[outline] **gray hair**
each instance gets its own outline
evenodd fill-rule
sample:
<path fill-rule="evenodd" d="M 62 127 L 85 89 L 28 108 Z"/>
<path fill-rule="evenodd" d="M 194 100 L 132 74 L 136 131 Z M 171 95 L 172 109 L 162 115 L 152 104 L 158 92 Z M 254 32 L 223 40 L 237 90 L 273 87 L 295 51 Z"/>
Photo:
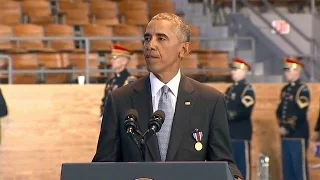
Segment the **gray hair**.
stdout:
<path fill-rule="evenodd" d="M 169 21 L 175 25 L 175 30 L 178 37 L 182 42 L 190 42 L 191 31 L 189 25 L 180 17 L 174 14 L 170 13 L 161 13 L 156 15 L 150 20 L 165 20 Z"/>

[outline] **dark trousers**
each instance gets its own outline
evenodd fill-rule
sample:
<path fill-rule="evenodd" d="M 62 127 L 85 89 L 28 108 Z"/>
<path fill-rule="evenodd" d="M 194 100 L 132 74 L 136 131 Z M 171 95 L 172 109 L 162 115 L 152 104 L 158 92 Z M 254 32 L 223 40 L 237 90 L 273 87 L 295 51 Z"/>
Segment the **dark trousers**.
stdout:
<path fill-rule="evenodd" d="M 249 180 L 251 179 L 250 174 L 251 176 L 251 157 L 250 159 L 251 150 L 250 141 L 246 140 L 231 140 L 232 144 L 233 156 L 237 166 L 242 174 L 244 179 L 245 180 Z"/>
<path fill-rule="evenodd" d="M 282 138 L 282 153 L 283 175 L 283 180 L 308 180 L 309 178 L 308 166 L 307 162 L 307 158 L 308 140 L 301 139 L 295 138 Z"/>

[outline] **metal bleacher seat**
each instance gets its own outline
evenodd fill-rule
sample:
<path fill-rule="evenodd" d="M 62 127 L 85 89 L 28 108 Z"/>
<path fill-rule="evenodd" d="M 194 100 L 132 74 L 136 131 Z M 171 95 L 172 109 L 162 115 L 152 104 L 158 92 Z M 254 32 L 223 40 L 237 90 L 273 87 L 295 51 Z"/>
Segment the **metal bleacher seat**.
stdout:
<path fill-rule="evenodd" d="M 148 0 L 149 17 L 152 17 L 159 13 L 167 12 L 168 13 L 176 13 L 175 6 L 174 2 L 173 2 L 170 0 L 150 0 L 149 2 Z"/>
<path fill-rule="evenodd" d="M 39 66 L 40 69 L 45 70 L 50 70 L 65 69 L 69 69 L 68 64 L 69 66 L 68 60 L 66 57 L 59 53 L 39 53 L 41 54 L 37 54 L 37 59 Z M 70 79 L 71 74 L 69 73 L 41 73 L 40 77 L 40 81 L 43 83 L 55 84 L 62 83 L 67 83 Z"/>
<path fill-rule="evenodd" d="M 37 58 L 35 58 L 34 54 L 30 53 L 26 53 L 16 54 L 15 53 L 10 55 L 12 59 L 13 70 L 39 70 L 40 68 L 38 63 Z M 33 73 L 29 73 L 25 74 L 14 74 L 13 77 L 13 83 L 16 84 L 34 84 L 39 82 L 39 77 L 37 74 Z"/>
<path fill-rule="evenodd" d="M 71 53 L 73 54 L 69 54 L 68 61 L 69 59 L 69 66 L 76 70 L 85 70 L 86 68 L 85 58 L 85 54 L 81 53 Z M 100 64 L 99 60 L 98 59 L 98 54 L 94 53 L 90 53 L 88 59 L 88 69 L 92 70 L 96 70 L 99 68 Z M 89 75 L 92 80 L 92 81 L 96 81 L 99 77 L 100 79 L 100 73 L 98 72 L 90 72 L 90 75 Z M 72 73 L 72 77 L 71 78 L 73 81 L 76 80 L 77 76 L 84 76 L 85 74 L 85 72 L 81 72 L 83 73 Z"/>
<path fill-rule="evenodd" d="M 90 24 L 88 25 L 82 26 L 82 32 L 84 37 L 103 37 L 110 38 L 112 35 L 112 29 L 109 27 L 101 25 L 95 24 Z M 90 51 L 93 52 L 110 52 L 112 43 L 110 40 L 90 40 Z"/>
<path fill-rule="evenodd" d="M 131 1 L 133 0 L 123 0 L 118 3 L 119 14 L 123 14 L 128 11 L 133 10 L 147 10 L 147 3 L 145 1 L 137 0 Z"/>
<path fill-rule="evenodd" d="M 57 51 L 62 52 L 84 52 L 84 50 L 82 49 L 76 49 L 74 40 L 69 40 L 71 39 L 66 40 L 62 38 L 65 37 L 72 37 L 74 36 L 74 32 L 73 27 L 68 25 L 62 24 L 48 24 L 44 26 L 44 33 L 46 37 L 61 37 L 61 40 L 54 40 L 48 41 L 48 44 L 49 46 Z"/>
<path fill-rule="evenodd" d="M 228 52 L 218 51 L 209 51 L 203 50 L 205 51 L 200 51 L 196 54 L 198 54 L 199 66 L 200 68 L 213 69 L 219 70 L 224 69 L 229 69 Z M 226 79 L 230 77 L 230 71 L 217 71 L 213 72 L 207 72 L 206 75 L 209 78 L 213 78 L 217 80 L 222 79 Z"/>
<path fill-rule="evenodd" d="M 64 24 L 72 25 L 72 26 L 89 24 L 89 12 L 86 3 L 81 1 L 65 1 L 59 0 L 61 1 L 58 1 L 59 12 L 61 20 Z"/>
<path fill-rule="evenodd" d="M 131 25 L 124 24 L 121 24 L 113 26 L 113 36 L 120 37 L 134 37 L 141 38 L 142 32 L 141 32 L 139 27 Z M 128 41 L 120 41 L 117 43 L 133 51 L 142 51 L 142 41 L 140 40 L 132 40 Z"/>
<path fill-rule="evenodd" d="M 182 61 L 180 62 L 180 66 L 185 72 L 183 73 L 190 77 L 194 78 L 198 75 L 202 75 L 198 72 L 198 63 L 197 54 L 195 53 L 190 53 L 188 56 L 184 57 Z"/>
<path fill-rule="evenodd" d="M 19 2 L 15 1 L 4 1 L 0 3 L 0 24 L 7 25 L 11 25 L 9 26 L 20 24 L 21 20 L 21 14 Z"/>
<path fill-rule="evenodd" d="M 110 26 L 113 25 L 119 24 L 118 13 L 118 7 L 116 2 L 110 1 L 104 1 L 99 0 L 95 1 L 92 1 L 90 2 L 88 8 L 89 6 L 90 15 L 89 13 L 91 23 L 95 24 L 106 25 Z"/>
<path fill-rule="evenodd" d="M 43 27 L 38 25 L 32 24 L 21 24 L 13 26 L 13 36 L 16 37 L 25 37 L 44 38 L 44 32 Z M 24 49 L 30 52 L 55 52 L 55 50 L 51 48 L 46 47 L 45 43 L 40 39 L 36 39 L 38 40 L 27 40 L 17 41 L 16 43 L 16 47 L 19 48 Z"/>
<path fill-rule="evenodd" d="M 192 38 L 200 38 L 201 36 L 200 31 L 200 27 L 195 25 L 190 25 L 191 35 Z M 192 51 L 200 50 L 201 48 L 201 44 L 200 40 L 192 40 L 191 43 L 192 43 L 191 50 Z"/>
<path fill-rule="evenodd" d="M 50 6 L 50 2 L 45 0 L 23 0 L 25 1 L 21 1 L 21 11 L 24 17 L 28 18 L 27 19 L 26 21 L 33 24 L 47 24 L 54 23 L 54 16 L 52 16 Z"/>
<path fill-rule="evenodd" d="M 124 12 L 123 17 L 123 22 L 130 25 L 135 25 L 143 27 L 147 27 L 146 26 L 149 20 L 147 11 L 145 10 L 132 10 Z"/>
<path fill-rule="evenodd" d="M 138 0 L 134 1 L 130 0 L 124 0 L 119 2 L 119 14 L 123 24 L 124 23 L 131 25 L 138 25 L 143 27 L 147 24 L 149 19 L 148 16 L 147 3 L 144 1 Z"/>
<path fill-rule="evenodd" d="M 90 40 L 89 65 L 90 69 L 98 69 L 102 67 L 102 56 L 108 57 L 112 43 L 117 43 L 131 50 L 134 54 L 128 66 L 130 68 L 146 69 L 146 65 L 142 51 L 142 35 L 145 27 L 151 17 L 159 13 L 164 12 L 176 13 L 175 8 L 175 3 L 171 0 L 53 0 L 0 0 L 0 37 L 35 37 L 39 38 L 50 37 L 61 37 L 61 40 L 45 40 L 41 39 L 33 40 L 10 41 L 10 40 L 0 42 L 0 51 L 10 56 L 14 60 L 14 69 L 39 69 L 43 70 L 48 69 L 85 69 L 85 52 L 83 44 L 80 43 L 80 48 L 76 47 L 79 40 L 63 39 L 65 37 L 120 37 L 136 37 L 136 40 L 115 41 L 107 40 Z M 192 53 L 182 61 L 182 68 L 192 69 L 192 71 L 186 71 L 187 75 L 194 76 L 199 75 L 198 68 L 228 68 L 228 55 L 226 52 L 220 53 L 201 49 L 201 44 L 200 40 L 192 40 Z M 40 73 L 40 75 L 22 74 L 14 74 L 14 83 L 64 83 L 76 79 L 78 75 L 84 75 L 85 73 Z M 194 25 L 190 25 L 191 31 L 191 37 L 201 37 L 199 26 Z M 228 72 L 205 73 L 211 76 L 229 76 Z M 89 75 L 99 78 L 100 73 L 93 73 Z M 0 68 L 7 68 L 6 62 L 0 64 Z M 143 73 L 133 73 L 138 76 L 146 75 Z"/>
<path fill-rule="evenodd" d="M 0 37 L 3 38 L 7 38 L 12 37 L 12 27 L 7 25 L 1 25 L 0 23 Z M 5 52 L 9 50 L 12 50 L 13 49 L 13 45 L 10 40 L 6 40 L 4 41 L 0 41 L 0 52 Z"/>
<path fill-rule="evenodd" d="M 134 60 L 136 63 L 136 65 L 137 69 L 144 70 L 146 70 L 146 64 L 143 53 L 141 52 L 135 52 L 135 55 L 133 56 Z M 144 72 L 139 72 L 135 73 L 131 73 L 137 77 L 140 77 L 146 75 L 146 73 Z"/>

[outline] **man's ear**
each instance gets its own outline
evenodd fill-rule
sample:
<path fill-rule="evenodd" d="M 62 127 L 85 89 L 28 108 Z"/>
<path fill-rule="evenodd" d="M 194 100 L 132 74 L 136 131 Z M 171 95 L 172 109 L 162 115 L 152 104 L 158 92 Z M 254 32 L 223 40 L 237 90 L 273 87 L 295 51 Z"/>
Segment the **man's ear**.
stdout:
<path fill-rule="evenodd" d="M 189 42 L 184 42 L 181 46 L 179 54 L 179 58 L 183 58 L 187 56 L 190 52 L 191 48 L 191 43 Z"/>

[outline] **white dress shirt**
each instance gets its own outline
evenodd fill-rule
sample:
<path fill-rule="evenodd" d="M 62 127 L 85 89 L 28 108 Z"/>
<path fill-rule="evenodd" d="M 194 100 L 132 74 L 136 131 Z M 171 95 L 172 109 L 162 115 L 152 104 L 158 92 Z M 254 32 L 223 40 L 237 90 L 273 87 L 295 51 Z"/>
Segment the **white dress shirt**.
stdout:
<path fill-rule="evenodd" d="M 158 79 L 154 74 L 150 72 L 150 75 L 149 75 L 151 87 L 152 99 L 153 110 L 154 112 L 158 110 L 158 106 L 161 95 L 161 88 L 165 85 L 167 85 L 168 86 L 170 90 L 169 93 L 173 109 L 175 112 L 175 108 L 178 94 L 179 85 L 181 77 L 180 68 L 178 72 L 167 84 L 165 84 Z"/>

